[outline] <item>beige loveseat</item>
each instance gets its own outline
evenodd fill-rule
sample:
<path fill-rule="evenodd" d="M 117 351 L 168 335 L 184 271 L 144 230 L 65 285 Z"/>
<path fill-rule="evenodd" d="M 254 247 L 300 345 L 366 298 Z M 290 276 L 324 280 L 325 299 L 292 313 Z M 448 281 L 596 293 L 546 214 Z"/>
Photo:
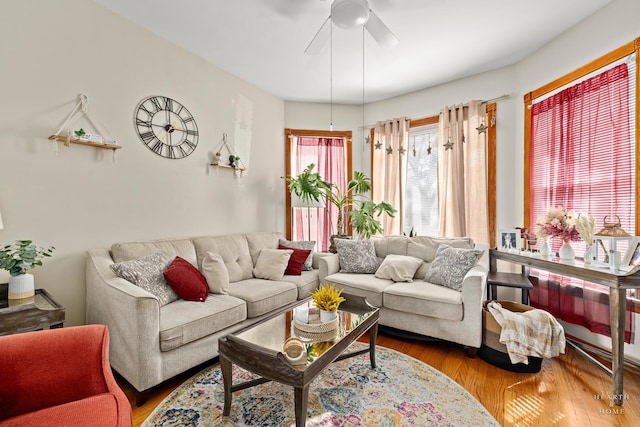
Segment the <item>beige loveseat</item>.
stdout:
<path fill-rule="evenodd" d="M 120 243 L 115 244 L 110 248 L 89 250 L 86 266 L 86 319 L 88 324 L 104 324 L 108 326 L 111 338 L 110 357 L 111 366 L 141 393 L 172 377 L 213 358 L 218 355 L 218 338 L 264 319 L 274 311 L 295 304 L 298 300 L 306 298 L 318 285 L 317 254 L 313 254 L 314 269 L 298 275 L 285 275 L 279 280 L 258 279 L 254 275 L 254 268 L 263 249 L 277 249 L 283 236 L 274 232 L 258 232 L 253 233 Z M 178 256 L 202 270 L 202 262 L 209 252 L 221 255 L 229 277 L 228 294 L 209 294 L 205 302 L 178 299 L 163 306 L 155 295 L 116 275 L 111 267 L 115 264 L 161 253 L 171 260 Z"/>
<path fill-rule="evenodd" d="M 482 305 L 485 298 L 486 281 L 489 268 L 489 245 L 481 243 L 474 244 L 470 238 L 458 238 L 387 236 L 372 239 L 378 266 L 388 255 L 398 255 L 420 259 L 419 267 L 410 281 L 394 281 L 390 279 L 376 277 L 373 273 L 355 273 L 341 272 L 340 258 L 337 253 L 319 259 L 320 283 L 333 283 L 347 293 L 365 297 L 370 304 L 380 308 L 380 325 L 454 342 L 467 346 L 471 356 L 482 344 Z M 478 261 L 465 275 L 459 290 L 437 284 L 430 283 L 423 280 L 430 269 L 438 248 L 442 244 L 461 249 L 475 249 L 483 251 Z"/>

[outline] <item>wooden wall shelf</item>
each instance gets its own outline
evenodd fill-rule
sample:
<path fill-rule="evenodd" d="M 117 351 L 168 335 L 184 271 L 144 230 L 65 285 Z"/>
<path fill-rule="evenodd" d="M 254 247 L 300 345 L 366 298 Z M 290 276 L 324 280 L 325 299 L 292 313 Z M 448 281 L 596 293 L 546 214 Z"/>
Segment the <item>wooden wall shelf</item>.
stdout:
<path fill-rule="evenodd" d="M 244 171 L 246 170 L 246 168 L 238 167 L 233 167 L 226 164 L 213 164 L 212 162 L 211 166 L 215 166 L 223 168 L 235 170 Z"/>
<path fill-rule="evenodd" d="M 90 146 L 98 148 L 114 150 L 120 149 L 123 147 L 116 144 L 96 143 L 98 142 L 87 141 L 72 137 L 69 137 L 55 134 L 48 137 L 49 140 L 55 140 L 60 141 L 68 145 L 67 142 L 81 145 Z"/>

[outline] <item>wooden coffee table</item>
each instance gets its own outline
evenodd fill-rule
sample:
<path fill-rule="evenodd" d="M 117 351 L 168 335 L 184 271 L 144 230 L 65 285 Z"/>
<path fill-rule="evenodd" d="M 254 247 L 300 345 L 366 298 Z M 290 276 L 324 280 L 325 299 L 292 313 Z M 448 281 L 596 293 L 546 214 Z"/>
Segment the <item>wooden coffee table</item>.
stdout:
<path fill-rule="evenodd" d="M 371 367 L 375 369 L 375 346 L 378 328 L 379 310 L 367 303 L 365 298 L 342 294 L 347 300 L 340 305 L 338 312 L 339 319 L 336 337 L 330 341 L 318 342 L 304 338 L 300 338 L 307 347 L 307 364 L 292 365 L 282 352 L 282 346 L 287 338 L 297 335 L 292 322 L 296 308 L 313 306 L 309 299 L 302 301 L 294 307 L 280 312 L 260 323 L 238 332 L 219 339 L 219 357 L 223 379 L 224 395 L 224 404 L 223 415 L 228 416 L 231 409 L 232 393 L 270 381 L 274 381 L 294 387 L 295 413 L 297 427 L 306 425 L 309 385 L 330 363 L 363 354 L 369 353 Z M 233 385 L 232 364 L 263 377 L 253 380 Z M 369 347 L 359 351 L 345 352 L 347 347 L 367 332 L 369 333 Z"/>

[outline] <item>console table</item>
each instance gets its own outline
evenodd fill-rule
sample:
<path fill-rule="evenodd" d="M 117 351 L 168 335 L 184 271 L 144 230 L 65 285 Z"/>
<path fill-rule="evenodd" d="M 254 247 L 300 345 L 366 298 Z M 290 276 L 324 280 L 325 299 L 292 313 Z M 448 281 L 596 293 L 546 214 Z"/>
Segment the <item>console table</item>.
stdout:
<path fill-rule="evenodd" d="M 580 279 L 599 284 L 609 287 L 609 305 L 612 347 L 612 367 L 609 369 L 582 350 L 569 340 L 566 342 L 610 375 L 613 380 L 613 393 L 615 404 L 622 405 L 623 399 L 624 340 L 626 300 L 626 289 L 640 289 L 640 266 L 636 267 L 629 271 L 621 271 L 614 273 L 607 268 L 599 268 L 584 264 L 581 260 L 562 262 L 556 258 L 548 259 L 536 258 L 529 256 L 490 249 L 490 271 L 497 272 L 497 260 L 500 260 L 523 266 L 523 274 L 527 274 L 526 268 L 533 268 L 564 276 Z"/>
<path fill-rule="evenodd" d="M 61 328 L 65 319 L 65 311 L 64 307 L 57 303 L 49 293 L 43 289 L 36 289 L 33 297 L 25 298 L 18 300 L 8 300 L 8 284 L 0 284 L 0 335 L 7 335 L 38 330 L 48 328 Z"/>

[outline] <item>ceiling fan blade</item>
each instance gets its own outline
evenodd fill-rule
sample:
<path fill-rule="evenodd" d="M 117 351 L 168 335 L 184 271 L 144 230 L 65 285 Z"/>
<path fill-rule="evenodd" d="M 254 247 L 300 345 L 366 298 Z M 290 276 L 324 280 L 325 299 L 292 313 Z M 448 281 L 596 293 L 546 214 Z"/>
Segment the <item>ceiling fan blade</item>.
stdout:
<path fill-rule="evenodd" d="M 329 16 L 324 22 L 311 41 L 304 51 L 305 54 L 314 55 L 318 54 L 330 36 L 331 17 Z"/>
<path fill-rule="evenodd" d="M 367 22 L 364 26 L 371 35 L 378 43 L 380 45 L 384 47 L 393 47 L 397 45 L 399 41 L 397 38 L 382 21 L 371 9 L 369 17 Z"/>

